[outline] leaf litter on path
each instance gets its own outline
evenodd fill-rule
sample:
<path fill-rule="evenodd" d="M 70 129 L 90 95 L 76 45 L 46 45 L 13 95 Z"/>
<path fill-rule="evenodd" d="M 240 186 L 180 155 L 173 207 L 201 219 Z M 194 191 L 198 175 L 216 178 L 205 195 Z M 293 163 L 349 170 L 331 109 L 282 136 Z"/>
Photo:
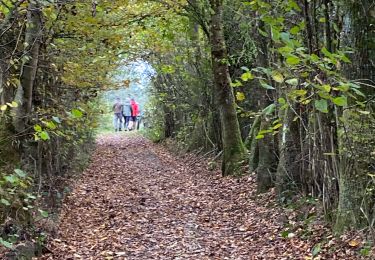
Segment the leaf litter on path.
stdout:
<path fill-rule="evenodd" d="M 97 149 L 93 156 L 91 165 L 87 168 L 80 179 L 73 186 L 73 191 L 64 201 L 57 236 L 49 239 L 48 247 L 52 253 L 43 256 L 39 259 L 130 259 L 134 260 L 169 259 L 292 259 L 360 259 L 358 244 L 349 237 L 346 244 L 329 237 L 329 230 L 323 225 L 315 225 L 309 238 L 302 236 L 303 227 L 299 227 L 292 214 L 275 205 L 273 192 L 256 196 L 255 176 L 251 175 L 240 178 L 221 177 L 220 172 L 207 170 L 207 164 L 198 160 L 191 155 L 180 157 L 175 156 L 159 145 L 152 143 L 141 136 L 116 134 L 100 137 L 97 142 Z"/>

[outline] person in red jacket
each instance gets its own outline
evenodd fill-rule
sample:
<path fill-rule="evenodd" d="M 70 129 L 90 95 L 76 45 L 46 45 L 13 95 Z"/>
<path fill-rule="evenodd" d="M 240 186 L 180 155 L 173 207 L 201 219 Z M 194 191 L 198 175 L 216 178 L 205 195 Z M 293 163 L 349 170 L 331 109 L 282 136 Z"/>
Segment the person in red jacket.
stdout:
<path fill-rule="evenodd" d="M 137 123 L 137 118 L 139 114 L 139 107 L 135 100 L 134 99 L 133 97 L 131 100 L 132 115 L 133 127 L 135 129 L 137 129 L 136 125 Z"/>

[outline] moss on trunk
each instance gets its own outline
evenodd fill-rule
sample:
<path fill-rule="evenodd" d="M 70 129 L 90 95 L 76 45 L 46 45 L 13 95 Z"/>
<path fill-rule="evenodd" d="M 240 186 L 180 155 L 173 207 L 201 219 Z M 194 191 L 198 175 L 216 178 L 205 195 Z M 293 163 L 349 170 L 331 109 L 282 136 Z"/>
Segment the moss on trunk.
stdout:
<path fill-rule="evenodd" d="M 213 12 L 210 23 L 210 32 L 211 54 L 213 69 L 214 83 L 215 81 L 216 102 L 220 109 L 222 128 L 223 151 L 222 174 L 225 175 L 239 174 L 240 166 L 245 162 L 246 154 L 246 149 L 242 141 L 233 92 L 231 85 L 230 86 L 231 81 L 229 73 L 228 61 L 228 57 L 226 48 L 222 22 L 223 4 L 223 0 L 211 0 L 210 2 Z"/>

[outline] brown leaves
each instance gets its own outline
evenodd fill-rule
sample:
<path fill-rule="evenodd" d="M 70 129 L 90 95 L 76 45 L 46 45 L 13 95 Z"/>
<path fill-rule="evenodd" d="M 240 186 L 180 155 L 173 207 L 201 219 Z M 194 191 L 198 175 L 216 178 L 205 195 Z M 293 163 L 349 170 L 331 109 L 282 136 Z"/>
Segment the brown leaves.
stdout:
<path fill-rule="evenodd" d="M 138 136 L 118 135 L 99 138 L 97 150 L 91 164 L 66 200 L 61 216 L 58 238 L 49 240 L 49 246 L 54 254 L 46 255 L 41 259 L 207 259 L 313 259 L 313 250 L 315 259 L 359 259 L 359 254 L 355 251 L 360 245 L 358 238 L 347 238 L 347 242 L 336 241 L 330 244 L 329 231 L 325 226 L 316 224 L 309 227 L 311 235 L 306 235 L 306 228 L 296 212 L 283 210 L 277 207 L 274 202 L 274 192 L 260 195 L 255 194 L 255 175 L 250 175 L 240 179 L 222 178 L 219 172 L 208 171 L 203 165 L 208 165 L 192 157 L 178 158 L 159 146 L 153 144 Z"/>

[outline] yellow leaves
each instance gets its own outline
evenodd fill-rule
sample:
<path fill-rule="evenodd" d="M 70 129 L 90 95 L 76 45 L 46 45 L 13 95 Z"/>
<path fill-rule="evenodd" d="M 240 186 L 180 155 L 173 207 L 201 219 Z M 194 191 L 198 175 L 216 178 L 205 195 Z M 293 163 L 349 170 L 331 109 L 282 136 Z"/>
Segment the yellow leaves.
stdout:
<path fill-rule="evenodd" d="M 243 101 L 245 98 L 245 96 L 243 92 L 236 92 L 236 99 L 239 101 Z"/>
<path fill-rule="evenodd" d="M 12 86 L 16 88 L 20 85 L 20 81 L 19 79 L 14 77 L 14 78 L 9 79 L 6 84 L 9 86 Z"/>
<path fill-rule="evenodd" d="M 10 107 L 14 108 L 18 107 L 18 103 L 14 101 L 10 102 L 12 103 L 7 103 L 0 106 L 0 111 L 6 111 L 8 107 Z"/>
<path fill-rule="evenodd" d="M 348 244 L 352 247 L 356 247 L 360 245 L 362 243 L 359 241 L 354 239 L 348 242 Z"/>
<path fill-rule="evenodd" d="M 254 79 L 254 77 L 250 71 L 248 71 L 244 73 L 241 75 L 241 80 L 243 81 L 247 81 L 253 79 Z"/>
<path fill-rule="evenodd" d="M 273 80 L 274 80 L 279 83 L 282 83 L 284 80 L 284 76 L 279 72 L 275 71 L 272 73 L 272 76 Z"/>

